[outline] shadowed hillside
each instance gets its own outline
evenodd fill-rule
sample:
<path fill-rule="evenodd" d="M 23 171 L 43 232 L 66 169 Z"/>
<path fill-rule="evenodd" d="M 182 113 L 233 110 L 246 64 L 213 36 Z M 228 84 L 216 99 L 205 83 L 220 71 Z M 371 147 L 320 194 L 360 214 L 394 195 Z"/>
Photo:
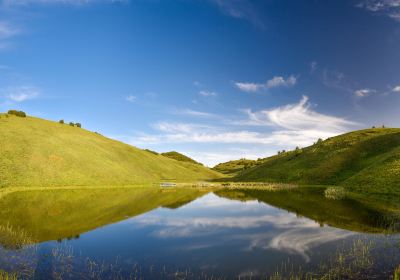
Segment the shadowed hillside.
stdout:
<path fill-rule="evenodd" d="M 190 181 L 215 179 L 221 177 L 221 174 L 197 164 L 177 161 L 163 156 L 154 154 L 77 127 L 32 117 L 20 117 L 13 115 L 2 115 L 0 117 L 0 187 L 23 186 L 62 186 L 107 185 L 122 185 L 157 182 L 161 180 Z"/>

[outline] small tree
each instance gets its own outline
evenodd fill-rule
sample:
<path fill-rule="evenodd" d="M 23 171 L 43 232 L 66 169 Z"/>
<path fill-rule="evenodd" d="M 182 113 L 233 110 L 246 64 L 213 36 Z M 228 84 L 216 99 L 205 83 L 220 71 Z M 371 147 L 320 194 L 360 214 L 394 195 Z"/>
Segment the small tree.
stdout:
<path fill-rule="evenodd" d="M 59 122 L 60 124 L 64 124 L 64 120 L 62 118 Z"/>
<path fill-rule="evenodd" d="M 77 126 L 75 127 L 81 128 L 81 124 L 79 123 L 74 124 Z"/>
<path fill-rule="evenodd" d="M 382 128 L 385 128 L 385 125 L 382 125 Z"/>
<path fill-rule="evenodd" d="M 323 142 L 323 141 L 320 137 L 317 141 L 317 144 L 319 144 Z"/>
<path fill-rule="evenodd" d="M 74 123 L 73 122 L 69 122 L 70 127 L 71 126 L 74 126 Z"/>
<path fill-rule="evenodd" d="M 14 115 L 20 117 L 26 117 L 26 113 L 22 111 L 13 110 L 9 110 L 8 113 L 9 114 Z"/>
<path fill-rule="evenodd" d="M 373 126 L 372 125 L 372 129 L 375 129 L 377 127 Z"/>

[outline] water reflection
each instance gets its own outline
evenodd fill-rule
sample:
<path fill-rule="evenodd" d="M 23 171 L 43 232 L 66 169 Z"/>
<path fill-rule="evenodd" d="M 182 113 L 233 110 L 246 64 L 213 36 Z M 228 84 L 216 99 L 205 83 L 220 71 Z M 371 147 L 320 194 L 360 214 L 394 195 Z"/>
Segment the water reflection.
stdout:
<path fill-rule="evenodd" d="M 299 218 L 294 214 L 285 212 L 257 201 L 248 201 L 244 202 L 234 201 L 218 197 L 211 193 L 182 208 L 176 213 L 171 214 L 169 210 L 161 210 L 146 214 L 130 221 L 142 227 L 156 227 L 150 234 L 157 238 L 187 238 L 213 236 L 219 233 L 225 234 L 226 240 L 231 239 L 241 240 L 245 242 L 242 246 L 241 250 L 251 250 L 255 248 L 260 248 L 266 250 L 277 250 L 292 254 L 298 254 L 309 262 L 311 249 L 325 243 L 346 238 L 356 233 L 329 227 L 321 227 L 320 224 L 306 218 Z M 211 246 L 208 244 L 191 244 L 188 249 L 201 249 Z M 203 209 L 200 213 L 196 210 Z M 229 235 L 226 234 L 229 229 Z"/>
<path fill-rule="evenodd" d="M 81 190 L 53 192 L 33 192 L 9 194 L 0 200 L 0 228 L 19 229 L 24 233 L 24 240 L 34 240 L 38 242 L 37 249 L 29 251 L 32 256 L 26 255 L 28 251 L 16 250 L 10 244 L 10 238 L 0 238 L 3 246 L 0 251 L 0 269 L 16 268 L 15 263 L 6 260 L 8 255 L 21 253 L 21 260 L 30 260 L 29 265 L 36 274 L 50 279 L 56 270 L 66 266 L 60 263 L 60 256 L 68 256 L 69 266 L 80 273 L 70 279 L 80 279 L 87 266 L 82 265 L 88 260 L 100 263 L 114 263 L 119 259 L 120 271 L 128 271 L 139 264 L 149 270 L 140 269 L 146 279 L 160 279 L 160 273 L 154 275 L 154 267 L 169 271 L 190 269 L 191 273 L 205 273 L 230 277 L 241 275 L 264 275 L 273 273 L 280 264 L 289 260 L 292 265 L 315 267 L 318 263 L 327 258 L 340 247 L 350 246 L 351 242 L 359 237 L 386 240 L 384 235 L 366 235 L 362 233 L 394 233 L 392 225 L 398 223 L 394 215 L 384 207 L 349 200 L 337 201 L 326 200 L 319 189 L 305 189 L 277 192 L 246 190 L 204 190 L 185 188 L 163 190 L 158 188 L 140 188 L 115 190 Z M 79 252 L 79 256 L 70 257 L 60 250 L 60 246 L 71 252 Z M 55 260 L 47 260 L 53 256 L 58 256 Z M 400 259 L 393 257 L 391 261 L 396 262 Z"/>

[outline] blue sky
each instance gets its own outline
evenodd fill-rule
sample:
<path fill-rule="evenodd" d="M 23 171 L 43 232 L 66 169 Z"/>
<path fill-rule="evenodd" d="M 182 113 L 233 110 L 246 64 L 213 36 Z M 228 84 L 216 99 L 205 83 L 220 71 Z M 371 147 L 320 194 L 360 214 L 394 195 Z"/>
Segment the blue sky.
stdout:
<path fill-rule="evenodd" d="M 0 110 L 21 109 L 31 115 L 53 120 L 81 122 L 85 128 L 142 148 L 147 148 L 161 152 L 175 150 L 182 152 L 210 166 L 222 161 L 240 158 L 257 158 L 275 154 L 279 150 L 310 145 L 319 138 L 325 138 L 356 129 L 382 125 L 400 127 L 400 0 L 343 0 L 333 1 L 311 0 L 307 1 L 271 0 L 254 1 L 232 0 L 2 0 L 0 6 Z"/>

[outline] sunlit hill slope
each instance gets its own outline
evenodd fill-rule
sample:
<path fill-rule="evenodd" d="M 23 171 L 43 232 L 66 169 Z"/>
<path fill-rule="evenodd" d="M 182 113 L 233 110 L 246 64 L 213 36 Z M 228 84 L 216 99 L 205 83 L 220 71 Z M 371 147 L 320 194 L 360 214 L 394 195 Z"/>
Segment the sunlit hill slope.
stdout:
<path fill-rule="evenodd" d="M 288 182 L 315 185 L 321 184 L 326 185 L 340 185 L 357 192 L 388 194 L 400 194 L 400 129 L 394 128 L 376 128 L 357 131 L 330 138 L 305 148 L 282 153 L 278 155 L 256 161 L 254 166 L 241 171 L 232 179 L 238 181 L 261 181 Z"/>
<path fill-rule="evenodd" d="M 57 186 L 122 185 L 157 182 L 161 180 L 176 181 L 187 181 L 208 180 L 221 177 L 219 173 L 197 164 L 177 161 L 163 156 L 154 154 L 105 137 L 93 132 L 77 127 L 32 117 L 22 117 L 0 114 L 0 187 L 25 186 Z"/>

